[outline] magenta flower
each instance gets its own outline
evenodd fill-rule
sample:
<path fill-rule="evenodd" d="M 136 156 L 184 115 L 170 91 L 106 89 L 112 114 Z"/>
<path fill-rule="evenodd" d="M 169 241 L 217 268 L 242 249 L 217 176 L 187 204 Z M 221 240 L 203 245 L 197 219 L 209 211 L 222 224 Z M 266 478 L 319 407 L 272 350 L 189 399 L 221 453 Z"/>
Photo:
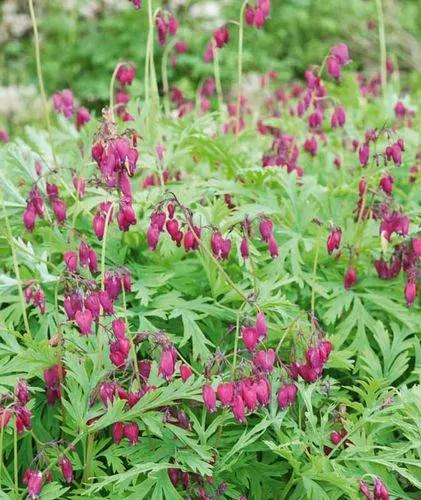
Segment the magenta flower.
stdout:
<path fill-rule="evenodd" d="M 214 412 L 216 409 L 216 396 L 215 392 L 210 384 L 205 384 L 202 389 L 202 395 L 204 403 L 210 413 Z"/>
<path fill-rule="evenodd" d="M 213 36 L 215 42 L 217 47 L 221 48 L 229 42 L 230 36 L 229 32 L 226 26 L 222 26 L 214 31 Z"/>
<path fill-rule="evenodd" d="M 227 406 L 231 404 L 234 394 L 234 387 L 232 383 L 230 382 L 225 382 L 227 383 L 222 383 L 218 385 L 216 392 L 216 394 L 218 398 L 221 402 L 223 406 Z"/>
<path fill-rule="evenodd" d="M 74 478 L 73 467 L 70 461 L 65 457 L 61 457 L 58 462 L 61 468 L 61 469 L 65 482 L 70 483 L 72 482 Z"/>
<path fill-rule="evenodd" d="M 79 328 L 81 335 L 90 335 L 91 333 L 92 324 L 93 320 L 91 311 L 88 309 L 86 309 L 81 311 L 77 311 L 75 315 L 75 320 Z"/>
<path fill-rule="evenodd" d="M 345 289 L 348 289 L 354 286 L 357 282 L 357 272 L 355 268 L 351 266 L 347 270 L 344 277 L 344 285 Z"/>

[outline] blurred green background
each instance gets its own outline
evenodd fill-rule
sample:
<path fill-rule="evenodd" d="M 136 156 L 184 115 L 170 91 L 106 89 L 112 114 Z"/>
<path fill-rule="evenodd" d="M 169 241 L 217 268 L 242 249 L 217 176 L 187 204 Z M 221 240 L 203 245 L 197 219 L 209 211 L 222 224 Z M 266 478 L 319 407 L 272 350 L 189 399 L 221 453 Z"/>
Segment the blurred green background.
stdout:
<path fill-rule="evenodd" d="M 47 94 L 70 87 L 81 104 L 99 110 L 108 97 L 109 80 L 117 61 L 132 60 L 138 69 L 138 84 L 134 91 L 140 94 L 147 32 L 147 9 L 135 10 L 129 0 L 34 0 L 42 42 L 42 63 Z M 379 64 L 376 0 L 272 0 L 272 17 L 262 30 L 246 29 L 244 45 L 244 72 L 261 72 L 276 70 L 281 80 L 300 78 L 309 64 L 320 62 L 331 45 L 343 41 L 349 45 L 355 71 L 363 69 L 374 74 L 378 70 Z M 30 21 L 27 0 L 1 0 L 0 6 L 0 126 L 12 129 L 38 117 L 37 81 Z M 212 74 L 212 65 L 204 64 L 202 56 L 213 30 L 227 20 L 238 20 L 241 0 L 174 0 L 170 1 L 154 0 L 154 7 L 163 7 L 175 13 L 181 25 L 176 39 L 187 41 L 189 48 L 188 52 L 177 57 L 177 65 L 168 67 L 170 83 L 179 85 L 188 97 L 192 97 L 199 81 Z M 416 0 L 382 0 L 385 18 L 388 55 L 399 69 L 404 85 L 411 86 L 413 92 L 420 88 L 421 52 L 419 42 L 421 30 L 421 2 Z M 237 26 L 230 24 L 232 41 L 221 55 L 223 85 L 227 88 L 235 81 L 237 58 L 236 50 Z M 156 62 L 159 78 L 162 50 L 156 42 Z"/>

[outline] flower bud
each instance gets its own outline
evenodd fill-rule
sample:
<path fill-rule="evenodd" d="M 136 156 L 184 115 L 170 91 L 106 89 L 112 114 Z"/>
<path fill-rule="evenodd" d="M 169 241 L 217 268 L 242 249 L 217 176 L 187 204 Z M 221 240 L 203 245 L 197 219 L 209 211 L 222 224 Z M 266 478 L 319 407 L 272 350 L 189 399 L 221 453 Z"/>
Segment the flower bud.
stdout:
<path fill-rule="evenodd" d="M 268 218 L 263 218 L 265 219 L 262 219 L 259 225 L 259 230 L 263 241 L 269 241 L 272 235 L 273 225 L 272 221 Z"/>
<path fill-rule="evenodd" d="M 329 235 L 327 241 L 327 249 L 329 254 L 331 254 L 332 253 L 334 249 L 339 249 L 340 247 L 341 240 L 342 236 L 342 232 L 340 228 L 335 228 L 337 229 L 332 230 Z"/>
<path fill-rule="evenodd" d="M 187 365 L 183 364 L 181 364 L 179 368 L 180 372 L 181 379 L 185 382 L 191 377 L 193 373 L 191 368 Z"/>
<path fill-rule="evenodd" d="M 344 289 L 348 289 L 354 286 L 357 282 L 357 272 L 355 268 L 351 266 L 347 270 L 344 277 Z"/>
<path fill-rule="evenodd" d="M 64 480 L 68 483 L 72 482 L 74 478 L 73 467 L 70 461 L 65 457 L 61 457 L 58 462 L 61 468 Z"/>

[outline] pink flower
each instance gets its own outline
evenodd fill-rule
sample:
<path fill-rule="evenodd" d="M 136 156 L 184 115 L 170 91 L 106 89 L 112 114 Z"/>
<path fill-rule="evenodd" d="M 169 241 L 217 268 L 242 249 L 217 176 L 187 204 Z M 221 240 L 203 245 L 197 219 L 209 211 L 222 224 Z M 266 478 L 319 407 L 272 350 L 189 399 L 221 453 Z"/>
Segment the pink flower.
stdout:
<path fill-rule="evenodd" d="M 56 218 L 59 224 L 61 224 L 65 222 L 66 218 L 67 208 L 65 202 L 62 200 L 57 198 L 52 201 L 52 208 Z"/>
<path fill-rule="evenodd" d="M 362 167 L 364 167 L 367 165 L 369 158 L 369 156 L 370 152 L 368 143 L 364 143 L 360 146 L 359 151 L 359 160 Z"/>
<path fill-rule="evenodd" d="M 105 223 L 106 221 L 104 216 L 99 213 L 98 213 L 94 216 L 93 221 L 93 228 L 96 235 L 99 240 L 102 240 L 105 230 Z"/>
<path fill-rule="evenodd" d="M 340 247 L 341 240 L 342 236 L 342 232 L 340 228 L 335 228 L 337 229 L 332 230 L 329 235 L 327 241 L 327 249 L 329 254 L 331 254 L 332 253 L 334 249 L 339 249 Z"/>
<path fill-rule="evenodd" d="M 330 51 L 330 54 L 337 59 L 340 65 L 344 65 L 348 63 L 349 63 L 350 59 L 349 58 L 349 54 L 347 45 L 343 43 L 337 45 L 332 47 Z"/>
<path fill-rule="evenodd" d="M 68 272 L 73 273 L 77 272 L 78 266 L 78 257 L 75 251 L 67 251 L 65 252 L 64 253 L 64 261 Z"/>
<path fill-rule="evenodd" d="M 394 178 L 390 175 L 384 175 L 380 180 L 379 185 L 382 190 L 387 194 L 390 195 L 392 192 L 393 188 Z"/>
<path fill-rule="evenodd" d="M 168 30 L 171 36 L 175 36 L 178 30 L 179 25 L 176 19 L 173 15 L 171 15 L 168 21 Z"/>
<path fill-rule="evenodd" d="M 24 477 L 23 482 L 27 485 L 28 495 L 31 499 L 35 499 L 39 497 L 39 492 L 40 494 L 43 484 L 43 477 L 41 472 L 33 470 L 27 470 Z"/>
<path fill-rule="evenodd" d="M 256 325 L 255 323 L 257 333 L 258 335 L 258 340 L 260 341 L 266 338 L 267 336 L 267 329 L 266 318 L 265 314 L 263 311 L 259 312 L 256 318 Z"/>
<path fill-rule="evenodd" d="M 382 481 L 378 478 L 375 478 L 374 483 L 374 487 L 373 492 L 374 496 L 374 500 L 389 500 L 390 496 L 388 491 L 386 487 Z"/>
<path fill-rule="evenodd" d="M 164 46 L 166 43 L 167 25 L 165 21 L 161 15 L 157 15 L 155 19 L 155 24 L 158 36 L 159 45 Z"/>
<path fill-rule="evenodd" d="M 246 237 L 243 237 L 241 241 L 240 248 L 241 256 L 245 259 L 249 257 L 249 250 L 248 241 Z"/>
<path fill-rule="evenodd" d="M 401 119 L 404 118 L 408 110 L 407 109 L 404 104 L 400 101 L 398 102 L 397 102 L 394 108 L 394 110 L 396 117 Z"/>
<path fill-rule="evenodd" d="M 9 422 L 11 417 L 11 413 L 9 410 L 0 408 L 0 431 L 4 429 L 7 425 Z"/>
<path fill-rule="evenodd" d="M 33 204 L 29 203 L 26 208 L 23 214 L 23 222 L 25 227 L 28 232 L 32 232 L 35 226 L 36 212 Z"/>
<path fill-rule="evenodd" d="M 336 106 L 334 110 L 331 119 L 331 124 L 332 128 L 343 127 L 346 121 L 346 116 L 345 109 L 341 106 Z"/>
<path fill-rule="evenodd" d="M 281 409 L 285 409 L 295 401 L 297 392 L 297 388 L 295 384 L 285 384 L 278 390 L 277 397 L 278 404 Z"/>
<path fill-rule="evenodd" d="M 255 384 L 257 399 L 262 406 L 266 406 L 269 402 L 270 400 L 271 390 L 270 385 L 266 377 L 261 377 Z"/>
<path fill-rule="evenodd" d="M 226 44 L 229 42 L 230 36 L 229 32 L 226 26 L 222 26 L 214 31 L 213 36 L 214 39 L 217 47 L 221 48 Z"/>
<path fill-rule="evenodd" d="M 29 400 L 30 398 L 28 386 L 25 380 L 21 379 L 19 379 L 15 389 L 15 395 L 21 405 L 25 405 Z"/>
<path fill-rule="evenodd" d="M 176 353 L 174 347 L 171 348 L 164 348 L 162 351 L 160 361 L 159 370 L 159 374 L 164 377 L 168 382 L 173 376 L 175 369 Z"/>
<path fill-rule="evenodd" d="M 114 334 L 117 339 L 124 339 L 126 334 L 126 325 L 124 320 L 122 319 L 116 319 L 112 321 L 112 329 Z"/>
<path fill-rule="evenodd" d="M 132 423 L 128 423 L 124 424 L 124 435 L 132 445 L 136 445 L 138 443 L 139 437 L 139 427 L 137 423 L 135 422 L 130 422 Z"/>
<path fill-rule="evenodd" d="M 130 64 L 123 64 L 121 65 L 120 65 L 117 71 L 116 78 L 119 83 L 123 86 L 127 86 L 132 84 L 133 81 L 136 74 L 136 70 L 134 65 Z"/>
<path fill-rule="evenodd" d="M 187 52 L 188 50 L 188 46 L 187 42 L 183 41 L 177 41 L 174 47 L 177 53 L 179 54 L 183 54 Z"/>
<path fill-rule="evenodd" d="M 204 403 L 210 413 L 214 412 L 216 409 L 216 396 L 215 392 L 210 384 L 205 384 L 202 389 L 202 395 Z"/>
<path fill-rule="evenodd" d="M 77 311 L 75 315 L 75 320 L 79 328 L 81 334 L 84 335 L 90 335 L 91 333 L 92 322 L 93 320 L 91 311 L 88 309 L 86 309 L 82 311 Z"/>
<path fill-rule="evenodd" d="M 239 423 L 243 423 L 246 421 L 245 414 L 245 407 L 244 402 L 240 394 L 236 394 L 233 401 L 232 406 L 232 410 L 235 418 Z"/>
<path fill-rule="evenodd" d="M 245 8 L 245 12 L 244 13 L 246 24 L 251 27 L 252 25 L 253 27 L 255 16 L 255 11 L 248 3 Z"/>
<path fill-rule="evenodd" d="M 269 240 L 272 235 L 273 225 L 272 221 L 268 218 L 263 218 L 265 219 L 262 219 L 259 225 L 259 230 L 263 241 L 269 241 Z"/>
<path fill-rule="evenodd" d="M 269 239 L 268 244 L 268 248 L 269 252 L 271 255 L 272 259 L 275 259 L 279 254 L 279 248 L 276 240 L 272 235 Z"/>
<path fill-rule="evenodd" d="M 357 272 L 355 268 L 351 266 L 347 269 L 347 270 L 344 277 L 344 285 L 345 289 L 348 289 L 354 286 L 357 282 Z"/>
<path fill-rule="evenodd" d="M 72 92 L 68 89 L 64 89 L 63 91 L 55 93 L 52 98 L 54 108 L 56 112 L 63 114 L 66 118 L 70 118 L 73 114 L 74 108 L 74 98 Z"/>
<path fill-rule="evenodd" d="M 85 107 L 79 107 L 76 113 L 76 124 L 77 130 L 79 130 L 87 123 L 91 120 L 91 116 L 87 108 Z"/>
<path fill-rule="evenodd" d="M 372 500 L 372 498 L 371 493 L 367 484 L 362 480 L 360 480 L 359 485 L 359 489 L 366 499 L 367 500 Z"/>
<path fill-rule="evenodd" d="M 147 240 L 149 249 L 153 251 L 156 250 L 157 245 L 159 240 L 160 231 L 158 225 L 156 224 L 152 224 L 152 223 L 148 226 L 147 235 Z"/>
<path fill-rule="evenodd" d="M 242 337 L 244 344 L 248 351 L 253 352 L 258 342 L 258 333 L 256 328 L 254 327 L 245 327 L 242 331 Z"/>
<path fill-rule="evenodd" d="M 410 307 L 412 306 L 416 298 L 417 294 L 417 284 L 416 282 L 412 280 L 408 280 L 405 285 L 404 293 L 406 302 L 409 308 Z"/>
<path fill-rule="evenodd" d="M 124 436 L 124 423 L 120 422 L 117 422 L 113 424 L 112 429 L 112 433 L 113 441 L 115 444 L 119 444 Z"/>
<path fill-rule="evenodd" d="M 64 480 L 68 483 L 72 482 L 74 478 L 73 467 L 70 461 L 65 457 L 61 457 L 58 462 L 61 468 Z"/>
<path fill-rule="evenodd" d="M 191 368 L 187 365 L 183 364 L 181 364 L 179 368 L 180 372 L 181 379 L 185 382 L 191 377 L 193 373 Z"/>
<path fill-rule="evenodd" d="M 9 135 L 6 130 L 2 129 L 0 129 L 0 142 L 5 143 L 9 142 Z"/>
<path fill-rule="evenodd" d="M 216 392 L 216 394 L 218 398 L 224 406 L 226 406 L 230 405 L 234 395 L 234 387 L 232 383 L 230 382 L 225 382 L 227 383 L 222 383 L 218 385 Z"/>
<path fill-rule="evenodd" d="M 269 373 L 272 372 L 276 357 L 276 353 L 273 349 L 269 349 L 266 351 L 260 351 L 256 353 L 254 357 L 253 362 L 256 368 L 265 373 Z"/>
<path fill-rule="evenodd" d="M 317 153 L 318 148 L 318 144 L 315 136 L 310 137 L 312 138 L 307 138 L 304 143 L 304 150 L 310 154 L 311 156 L 315 156 Z"/>
<path fill-rule="evenodd" d="M 327 60 L 326 66 L 328 72 L 331 77 L 337 80 L 339 80 L 341 76 L 341 66 L 339 62 L 336 57 L 330 56 L 329 56 Z"/>

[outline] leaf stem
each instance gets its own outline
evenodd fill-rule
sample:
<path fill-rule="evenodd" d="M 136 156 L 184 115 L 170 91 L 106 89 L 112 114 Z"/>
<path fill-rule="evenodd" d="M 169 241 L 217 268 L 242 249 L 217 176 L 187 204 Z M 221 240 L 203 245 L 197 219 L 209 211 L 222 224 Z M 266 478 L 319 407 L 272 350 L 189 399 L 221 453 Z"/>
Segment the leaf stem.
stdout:
<path fill-rule="evenodd" d="M 42 70 L 40 51 L 40 43 L 38 30 L 36 18 L 34 9 L 33 0 L 28 0 L 30 15 L 33 29 L 35 49 L 35 54 L 37 73 L 38 82 L 41 94 L 49 139 L 54 164 L 57 171 L 59 169 L 52 137 L 52 132 L 50 119 L 49 112 L 49 108 L 44 85 Z"/>
<path fill-rule="evenodd" d="M 386 71 L 386 45 L 385 30 L 383 10 L 382 4 L 382 0 L 376 0 L 376 5 L 378 20 L 378 28 L 380 51 L 380 60 L 381 68 L 380 66 L 381 84 L 383 97 L 385 100 L 386 96 L 387 73 Z"/>
<path fill-rule="evenodd" d="M 8 235 L 9 242 L 12 254 L 12 258 L 13 262 L 16 279 L 18 283 L 18 292 L 21 305 L 23 320 L 26 332 L 29 337 L 30 335 L 30 329 L 26 309 L 25 299 L 22 287 L 22 284 L 20 276 L 19 265 L 15 248 L 13 242 L 13 237 L 7 213 L 3 199 L 2 204 L 6 227 L 6 231 Z"/>
<path fill-rule="evenodd" d="M 240 129 L 240 111 L 242 88 L 242 70 L 243 48 L 243 43 L 244 21 L 244 11 L 247 4 L 247 0 L 244 0 L 240 12 L 239 27 L 238 50 L 238 90 L 237 101 L 236 118 L 236 122 L 237 134 Z"/>
<path fill-rule="evenodd" d="M 220 73 L 219 58 L 218 49 L 216 43 L 214 39 L 212 39 L 213 58 L 214 68 L 215 84 L 217 93 L 218 103 L 218 108 L 221 116 L 223 109 L 223 97 L 221 81 Z"/>

